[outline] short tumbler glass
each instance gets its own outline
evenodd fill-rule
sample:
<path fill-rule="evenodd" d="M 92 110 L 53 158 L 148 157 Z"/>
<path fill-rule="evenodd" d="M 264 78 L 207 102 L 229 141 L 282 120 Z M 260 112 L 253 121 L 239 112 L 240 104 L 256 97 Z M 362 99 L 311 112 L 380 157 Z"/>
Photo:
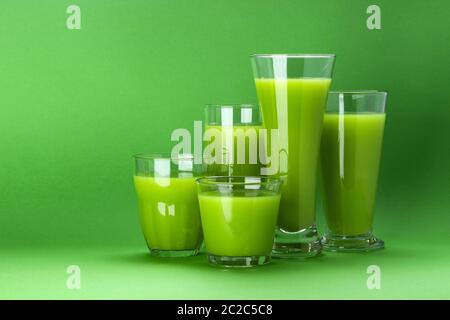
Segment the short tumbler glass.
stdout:
<path fill-rule="evenodd" d="M 206 248 L 208 259 L 211 264 L 227 267 L 250 267 L 269 263 L 274 239 L 274 232 L 278 215 L 280 199 L 280 180 L 276 178 L 258 177 L 229 177 L 206 177 L 197 180 L 199 193 L 198 195 Z"/>
<path fill-rule="evenodd" d="M 200 172 L 201 166 L 194 163 L 194 156 L 187 154 L 174 157 L 169 154 L 140 154 L 134 156 L 135 164 L 134 184 L 136 190 L 140 215 L 141 228 L 151 254 L 166 257 L 179 257 L 196 255 L 203 240 L 195 180 Z"/>

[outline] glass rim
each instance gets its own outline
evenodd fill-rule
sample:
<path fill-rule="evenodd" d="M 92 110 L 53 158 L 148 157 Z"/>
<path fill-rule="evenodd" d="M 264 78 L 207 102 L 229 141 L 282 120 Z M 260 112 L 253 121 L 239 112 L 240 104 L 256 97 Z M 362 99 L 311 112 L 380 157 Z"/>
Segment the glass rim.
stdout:
<path fill-rule="evenodd" d="M 149 153 L 143 152 L 145 153 L 139 153 L 132 156 L 134 159 L 139 160 L 145 160 L 164 159 L 168 159 L 177 161 L 178 160 L 194 160 L 195 156 L 195 154 L 189 153 L 184 154 L 180 154 L 176 157 L 172 157 L 172 154 L 168 152 L 158 152 L 152 153 L 154 152 L 147 152 Z"/>
<path fill-rule="evenodd" d="M 254 104 L 248 103 L 232 103 L 228 104 L 222 103 L 224 104 L 220 104 L 214 103 L 216 104 L 205 104 L 205 108 L 207 109 L 212 108 L 218 108 L 222 107 L 227 108 L 245 108 L 243 107 L 257 108 L 258 106 Z"/>
<path fill-rule="evenodd" d="M 266 185 L 281 184 L 281 179 L 272 177 L 262 176 L 210 176 L 206 177 L 201 177 L 196 179 L 196 183 L 200 185 L 219 186 L 237 186 Z M 218 178 L 223 179 L 231 180 L 240 179 L 257 179 L 264 180 L 259 182 L 253 181 L 246 182 L 244 181 L 237 182 L 225 181 L 217 181 Z"/>
<path fill-rule="evenodd" d="M 355 94 L 372 95 L 376 95 L 380 94 L 383 95 L 387 95 L 389 91 L 385 90 L 372 90 L 368 89 L 370 90 L 333 90 L 328 92 L 328 95 L 345 94 Z"/>
<path fill-rule="evenodd" d="M 251 54 L 250 57 L 255 58 L 335 58 L 337 54 L 310 54 L 294 53 L 288 54 L 290 53 L 286 54 Z"/>

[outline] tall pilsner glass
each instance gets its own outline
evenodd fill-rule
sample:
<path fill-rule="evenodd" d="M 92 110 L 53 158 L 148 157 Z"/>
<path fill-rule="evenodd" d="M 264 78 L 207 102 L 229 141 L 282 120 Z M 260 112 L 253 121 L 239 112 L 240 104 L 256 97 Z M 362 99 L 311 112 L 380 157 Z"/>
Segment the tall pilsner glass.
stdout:
<path fill-rule="evenodd" d="M 262 114 L 264 128 L 271 132 L 274 128 L 277 135 L 269 134 L 270 138 L 267 144 L 267 161 L 277 164 L 278 170 L 273 170 L 273 164 L 267 175 L 278 175 L 283 182 L 281 202 L 272 256 L 282 258 L 299 258 L 315 256 L 321 252 L 321 245 L 315 223 L 316 185 L 316 177 L 321 135 L 324 113 L 334 65 L 335 55 L 329 54 L 262 54 L 251 56 L 251 59 L 257 94 Z"/>

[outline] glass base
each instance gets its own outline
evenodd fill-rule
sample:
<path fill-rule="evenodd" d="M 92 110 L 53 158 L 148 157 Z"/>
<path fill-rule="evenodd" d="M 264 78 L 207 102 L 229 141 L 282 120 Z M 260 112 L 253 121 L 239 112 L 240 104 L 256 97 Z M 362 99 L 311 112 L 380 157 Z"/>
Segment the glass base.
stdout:
<path fill-rule="evenodd" d="M 287 232 L 277 227 L 275 234 L 275 240 L 272 252 L 272 258 L 295 259 L 300 259 L 314 257 L 320 255 L 322 247 L 319 235 L 315 226 L 310 227 L 296 232 Z"/>
<path fill-rule="evenodd" d="M 237 267 L 244 268 L 249 267 L 253 267 L 268 264 L 270 261 L 270 256 L 236 256 L 238 257 L 230 256 L 220 256 L 211 254 L 207 254 L 208 260 L 212 265 L 223 267 L 231 267 L 229 268 Z"/>
<path fill-rule="evenodd" d="M 183 257 L 194 256 L 198 254 L 199 250 L 197 249 L 176 250 L 166 250 L 154 249 L 150 249 L 150 251 L 151 255 L 161 257 L 174 257 L 172 258 Z"/>
<path fill-rule="evenodd" d="M 381 240 L 374 237 L 372 233 L 367 233 L 369 234 L 354 236 L 343 236 L 330 234 L 326 234 L 322 239 L 323 248 L 325 251 L 338 252 L 366 252 L 385 248 L 384 247 L 384 241 Z"/>

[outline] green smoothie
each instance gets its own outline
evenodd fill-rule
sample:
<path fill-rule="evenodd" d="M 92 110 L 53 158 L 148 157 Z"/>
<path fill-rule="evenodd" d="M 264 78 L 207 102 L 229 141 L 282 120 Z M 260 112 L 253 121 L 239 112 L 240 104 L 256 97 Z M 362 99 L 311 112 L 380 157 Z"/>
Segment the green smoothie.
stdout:
<path fill-rule="evenodd" d="M 331 79 L 325 78 L 271 79 L 255 79 L 256 88 L 262 113 L 264 127 L 268 129 L 279 129 L 280 163 L 279 175 L 283 178 L 282 194 L 278 222 L 278 227 L 289 232 L 299 231 L 315 224 L 316 176 L 321 132 L 326 101 Z"/>
<path fill-rule="evenodd" d="M 328 114 L 324 115 L 324 121 L 321 150 L 321 172 L 324 188 L 324 201 L 328 228 L 335 235 L 357 236 L 365 234 L 371 231 L 373 219 L 373 210 L 375 199 L 385 120 L 385 114 L 379 113 L 355 114 L 348 113 L 344 114 Z"/>
<path fill-rule="evenodd" d="M 259 176 L 261 167 L 259 163 L 258 154 L 259 143 L 260 139 L 259 134 L 259 130 L 263 127 L 252 125 L 234 125 L 230 126 L 210 125 L 205 125 L 205 132 L 208 130 L 216 130 L 221 134 L 221 139 L 217 149 L 221 150 L 225 160 L 228 153 L 231 149 L 233 153 L 232 164 L 224 164 L 217 163 L 206 165 L 206 175 L 227 176 Z M 213 151 L 212 156 L 216 155 Z M 239 159 L 238 158 L 239 153 L 241 155 Z M 237 160 L 241 160 L 239 164 Z"/>
<path fill-rule="evenodd" d="M 141 224 L 144 236 L 150 249 L 167 250 L 185 250 L 198 249 L 202 240 L 202 233 L 195 178 L 179 178 L 167 177 L 159 178 L 139 176 L 135 176 L 134 181 L 137 194 L 139 207 Z"/>
<path fill-rule="evenodd" d="M 262 192 L 249 190 L 238 196 L 228 196 L 222 195 L 217 191 L 210 191 L 198 194 L 201 215 L 206 247 L 209 254 L 221 256 L 230 256 L 234 257 L 243 256 L 263 256 L 270 255 L 272 247 L 280 199 L 280 195 L 269 191 Z"/>

